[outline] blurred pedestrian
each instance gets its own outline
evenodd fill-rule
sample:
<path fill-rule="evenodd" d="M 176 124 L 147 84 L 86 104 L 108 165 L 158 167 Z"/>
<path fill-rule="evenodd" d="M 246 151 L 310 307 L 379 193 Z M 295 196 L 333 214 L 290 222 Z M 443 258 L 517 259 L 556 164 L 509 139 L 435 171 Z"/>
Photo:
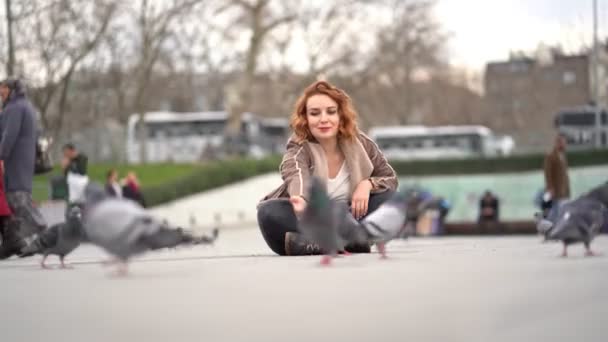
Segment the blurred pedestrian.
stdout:
<path fill-rule="evenodd" d="M 478 220 L 480 223 L 489 222 L 499 222 L 499 200 L 490 190 L 486 190 L 479 202 L 479 216 Z"/>
<path fill-rule="evenodd" d="M 0 96 L 3 110 L 0 119 L 0 124 L 2 135 L 0 143 L 0 160 L 2 164 L 5 183 L 5 198 L 13 214 L 8 221 L 4 230 L 3 242 L 0 248 L 0 259 L 8 258 L 13 255 L 18 253 L 27 241 L 46 228 L 46 223 L 42 215 L 34 205 L 32 197 L 33 176 L 35 172 L 35 159 L 37 136 L 37 124 L 34 110 L 26 95 L 24 86 L 19 79 L 8 79 L 0 83 Z"/>
<path fill-rule="evenodd" d="M 559 133 L 555 138 L 553 147 L 549 153 L 545 156 L 544 165 L 544 170 L 546 194 L 546 200 L 551 202 L 552 207 L 550 211 L 556 211 L 560 204 L 570 197 L 570 185 L 568 173 L 568 165 L 566 153 L 565 154 L 567 142 L 564 136 Z"/>
<path fill-rule="evenodd" d="M 143 207 L 146 207 L 145 201 L 143 195 L 141 191 L 140 183 L 135 172 L 131 171 L 127 175 L 124 181 L 124 184 L 122 188 L 122 194 L 124 198 L 130 199 L 138 203 Z"/>
<path fill-rule="evenodd" d="M 113 197 L 116 197 L 121 198 L 122 196 L 122 188 L 119 182 L 118 181 L 118 173 L 115 169 L 111 169 L 107 172 L 106 177 L 106 182 L 105 187 L 106 193 Z"/>
<path fill-rule="evenodd" d="M 61 165 L 66 178 L 68 173 L 72 173 L 84 176 L 87 175 L 88 157 L 84 154 L 80 152 L 76 149 L 75 145 L 71 143 L 68 143 L 63 146 L 62 150 L 63 154 L 63 159 Z"/>

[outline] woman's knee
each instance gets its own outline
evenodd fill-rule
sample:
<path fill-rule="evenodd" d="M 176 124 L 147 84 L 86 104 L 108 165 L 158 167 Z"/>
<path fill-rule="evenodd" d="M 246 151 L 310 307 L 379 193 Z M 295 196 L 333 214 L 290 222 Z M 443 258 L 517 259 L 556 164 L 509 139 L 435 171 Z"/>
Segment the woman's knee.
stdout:
<path fill-rule="evenodd" d="M 263 203 L 258 207 L 257 216 L 258 224 L 263 237 L 268 246 L 276 253 L 280 255 L 285 255 L 284 242 L 285 234 L 293 223 L 291 220 L 292 215 L 295 222 L 295 216 L 289 202 L 278 200 L 272 200 Z"/>
<path fill-rule="evenodd" d="M 270 200 L 260 204 L 257 211 L 257 218 L 259 226 L 266 226 L 279 224 L 290 219 L 290 210 L 293 211 L 291 205 L 288 201 L 280 200 Z"/>

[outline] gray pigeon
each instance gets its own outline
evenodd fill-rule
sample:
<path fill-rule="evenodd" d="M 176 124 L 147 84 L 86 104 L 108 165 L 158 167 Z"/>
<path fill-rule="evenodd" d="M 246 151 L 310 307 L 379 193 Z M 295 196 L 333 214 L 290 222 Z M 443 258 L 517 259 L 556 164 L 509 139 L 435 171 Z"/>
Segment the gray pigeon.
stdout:
<path fill-rule="evenodd" d="M 562 241 L 564 246 L 562 256 L 567 257 L 567 248 L 570 244 L 582 242 L 585 246 L 587 256 L 597 255 L 590 249 L 590 243 L 600 231 L 604 223 L 606 213 L 608 209 L 608 184 L 604 184 L 573 200 L 560 205 L 559 210 L 555 211 L 556 215 L 540 222 L 537 227 L 544 232 L 546 239 Z"/>
<path fill-rule="evenodd" d="M 321 180 L 314 177 L 311 185 L 308 204 L 298 223 L 298 229 L 309 239 L 317 243 L 325 255 L 322 260 L 322 264 L 329 264 L 332 257 L 339 251 L 343 250 L 345 245 L 349 243 L 365 244 L 370 243 L 376 243 L 382 258 L 386 258 L 385 243 L 397 237 L 402 231 L 406 223 L 407 195 L 403 192 L 397 192 L 376 210 L 359 222 L 351 215 L 346 205 L 333 201 L 328 197 L 326 189 Z"/>
<path fill-rule="evenodd" d="M 88 238 L 90 242 L 104 249 L 115 257 L 119 263 L 118 275 L 126 275 L 127 271 L 126 264 L 130 257 L 152 250 L 173 247 L 184 244 L 206 243 L 203 239 L 194 237 L 180 228 L 176 229 L 171 228 L 161 221 L 153 217 L 136 202 L 126 199 L 110 197 L 105 197 L 99 192 L 101 188 L 93 183 L 85 189 L 86 205 L 86 210 L 83 223 Z"/>
<path fill-rule="evenodd" d="M 69 209 L 66 222 L 53 225 L 43 232 L 33 241 L 22 249 L 20 257 L 30 256 L 34 254 L 42 254 L 43 258 L 40 264 L 42 268 L 48 268 L 45 263 L 48 255 L 58 255 L 61 262 L 61 268 L 67 268 L 63 259 L 80 245 L 83 237 L 82 216 L 81 210 L 77 205 Z"/>
<path fill-rule="evenodd" d="M 375 211 L 365 217 L 360 223 L 365 229 L 369 237 L 369 242 L 376 243 L 379 252 L 382 258 L 386 258 L 385 245 L 387 242 L 401 235 L 406 224 L 407 215 L 408 197 L 406 193 L 402 191 L 398 191 Z"/>
<path fill-rule="evenodd" d="M 309 200 L 307 205 L 298 222 L 298 230 L 308 239 L 317 243 L 324 254 L 320 264 L 327 265 L 331 264 L 331 258 L 336 255 L 338 251 L 343 249 L 345 242 L 340 236 L 338 232 L 341 216 L 347 209 L 341 209 L 336 202 L 332 201 L 328 196 L 325 184 L 317 177 L 313 177 L 309 191 Z"/>

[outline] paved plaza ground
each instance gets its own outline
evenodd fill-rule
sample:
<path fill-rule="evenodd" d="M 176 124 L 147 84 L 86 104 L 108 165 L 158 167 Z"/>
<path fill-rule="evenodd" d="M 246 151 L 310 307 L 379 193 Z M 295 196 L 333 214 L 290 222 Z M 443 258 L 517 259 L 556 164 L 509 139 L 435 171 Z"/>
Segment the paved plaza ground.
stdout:
<path fill-rule="evenodd" d="M 559 258 L 560 244 L 542 244 L 537 236 L 416 238 L 389 244 L 390 260 L 379 260 L 377 253 L 336 259 L 334 267 L 319 267 L 319 257 L 278 257 L 271 254 L 255 228 L 224 230 L 215 246 L 200 246 L 147 254 L 131 263 L 131 276 L 123 280 L 107 277 L 109 270 L 99 265 L 106 255 L 95 247 L 85 245 L 69 258 L 75 269 L 42 271 L 38 266 L 39 257 L 0 262 L 0 331 L 3 341 L 60 341 L 64 342 L 125 341 L 550 341 L 608 341 L 608 257 L 584 258 L 582 246 L 573 247 L 569 259 Z M 593 243 L 598 251 L 608 253 L 608 237 L 602 236 Z"/>

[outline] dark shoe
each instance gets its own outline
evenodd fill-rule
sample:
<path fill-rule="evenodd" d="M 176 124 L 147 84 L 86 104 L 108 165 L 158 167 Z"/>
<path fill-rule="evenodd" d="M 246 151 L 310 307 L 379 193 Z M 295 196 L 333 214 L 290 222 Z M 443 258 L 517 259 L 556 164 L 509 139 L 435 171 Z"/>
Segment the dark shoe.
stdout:
<path fill-rule="evenodd" d="M 285 235 L 285 249 L 286 255 L 294 256 L 297 255 L 319 255 L 323 253 L 318 245 L 307 240 L 300 234 L 295 232 L 287 232 Z"/>
<path fill-rule="evenodd" d="M 353 253 L 370 253 L 371 251 L 371 246 L 368 244 L 357 244 L 353 243 L 353 244 L 346 245 L 345 248 L 346 252 Z"/>

